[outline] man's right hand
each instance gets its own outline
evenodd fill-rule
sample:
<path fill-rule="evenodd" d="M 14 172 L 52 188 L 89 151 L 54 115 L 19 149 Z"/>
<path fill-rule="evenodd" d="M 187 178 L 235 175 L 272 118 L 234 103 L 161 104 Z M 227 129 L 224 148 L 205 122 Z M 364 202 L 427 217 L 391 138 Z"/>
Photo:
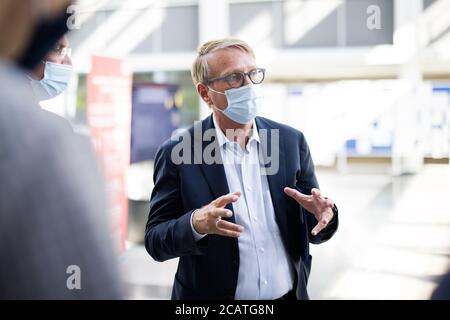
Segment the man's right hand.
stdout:
<path fill-rule="evenodd" d="M 201 234 L 216 234 L 229 237 L 239 237 L 244 228 L 242 226 L 220 219 L 223 217 L 232 217 L 232 211 L 224 208 L 228 204 L 237 201 L 242 194 L 239 192 L 235 192 L 220 197 L 203 207 L 195 211 L 192 218 L 192 223 L 195 231 Z"/>

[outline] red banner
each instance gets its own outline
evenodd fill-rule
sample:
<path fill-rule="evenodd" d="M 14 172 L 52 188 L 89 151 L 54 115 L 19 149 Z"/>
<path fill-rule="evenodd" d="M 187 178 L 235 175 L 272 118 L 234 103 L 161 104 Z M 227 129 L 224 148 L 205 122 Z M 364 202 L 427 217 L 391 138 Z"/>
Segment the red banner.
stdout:
<path fill-rule="evenodd" d="M 107 57 L 92 56 L 92 67 L 87 79 L 87 102 L 88 106 L 87 115 L 92 141 L 104 175 L 110 207 L 110 215 L 114 230 L 114 235 L 118 242 L 120 251 L 124 251 L 127 232 L 128 206 L 128 200 L 126 186 L 126 176 L 129 165 L 130 153 L 131 98 L 132 92 L 132 74 L 125 69 L 123 61 L 119 59 Z"/>

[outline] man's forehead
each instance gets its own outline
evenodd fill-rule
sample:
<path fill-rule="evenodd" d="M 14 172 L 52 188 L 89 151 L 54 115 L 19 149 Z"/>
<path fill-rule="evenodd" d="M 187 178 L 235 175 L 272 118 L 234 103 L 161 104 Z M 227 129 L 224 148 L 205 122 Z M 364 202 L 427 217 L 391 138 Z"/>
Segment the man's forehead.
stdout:
<path fill-rule="evenodd" d="M 211 52 L 208 56 L 208 65 L 210 69 L 211 75 L 209 76 L 219 76 L 226 73 L 234 71 L 244 70 L 250 67 L 255 67 L 255 59 L 251 54 L 239 49 L 235 48 L 226 48 Z"/>

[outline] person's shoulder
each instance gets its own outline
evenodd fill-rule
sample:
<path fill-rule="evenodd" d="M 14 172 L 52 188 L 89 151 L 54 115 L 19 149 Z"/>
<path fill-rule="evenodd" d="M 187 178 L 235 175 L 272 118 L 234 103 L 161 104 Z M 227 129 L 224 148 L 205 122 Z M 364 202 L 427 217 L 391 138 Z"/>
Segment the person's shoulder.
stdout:
<path fill-rule="evenodd" d="M 62 130 L 66 130 L 69 133 L 74 133 L 74 131 L 69 121 L 65 118 L 59 115 L 49 111 L 42 109 L 41 108 L 42 115 L 43 117 L 48 119 L 49 122 L 52 122 L 57 124 L 55 125 L 61 127 Z"/>
<path fill-rule="evenodd" d="M 164 152 L 168 152 L 170 153 L 174 147 L 180 143 L 187 143 L 189 144 L 193 142 L 192 138 L 194 135 L 194 129 L 192 125 L 191 127 L 185 128 L 181 128 L 177 129 L 172 133 L 170 138 L 166 139 L 159 147 L 157 153 Z"/>
<path fill-rule="evenodd" d="M 279 130 L 280 136 L 284 138 L 285 139 L 304 139 L 304 135 L 301 131 L 286 124 L 281 123 L 264 117 L 257 116 L 256 119 L 255 118 L 258 128 L 258 130 L 264 129 L 271 130 Z"/>
<path fill-rule="evenodd" d="M 173 148 L 181 143 L 185 146 L 193 146 L 193 143 L 195 143 L 195 139 L 202 139 L 203 137 L 205 126 L 207 126 L 207 122 L 210 121 L 209 117 L 202 120 L 196 121 L 192 125 L 182 128 L 177 129 L 171 133 L 171 137 L 167 139 L 162 143 L 158 149 L 157 153 L 164 152 L 171 152 Z"/>

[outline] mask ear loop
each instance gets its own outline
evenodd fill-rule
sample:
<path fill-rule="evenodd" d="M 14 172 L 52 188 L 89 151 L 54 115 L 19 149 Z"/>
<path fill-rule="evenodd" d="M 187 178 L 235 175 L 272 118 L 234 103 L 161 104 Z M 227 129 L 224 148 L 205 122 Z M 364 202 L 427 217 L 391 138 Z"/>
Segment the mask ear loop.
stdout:
<path fill-rule="evenodd" d="M 34 79 L 34 77 L 28 74 L 26 75 L 29 80 L 32 81 L 41 81 L 42 79 L 40 80 Z M 45 72 L 46 61 L 42 60 L 41 59 L 41 63 L 44 64 L 44 74 Z M 45 73 L 44 76 L 45 78 Z"/>
<path fill-rule="evenodd" d="M 209 90 L 210 90 L 216 93 L 221 94 L 225 96 L 226 96 L 225 93 L 220 92 L 215 90 L 208 86 L 207 86 Z M 213 108 L 218 111 L 222 113 L 223 114 L 224 114 L 224 110 L 219 109 L 219 108 L 214 105 L 212 105 Z"/>
<path fill-rule="evenodd" d="M 215 90 L 208 86 L 209 89 L 214 92 L 217 93 L 224 95 L 226 94 Z"/>

